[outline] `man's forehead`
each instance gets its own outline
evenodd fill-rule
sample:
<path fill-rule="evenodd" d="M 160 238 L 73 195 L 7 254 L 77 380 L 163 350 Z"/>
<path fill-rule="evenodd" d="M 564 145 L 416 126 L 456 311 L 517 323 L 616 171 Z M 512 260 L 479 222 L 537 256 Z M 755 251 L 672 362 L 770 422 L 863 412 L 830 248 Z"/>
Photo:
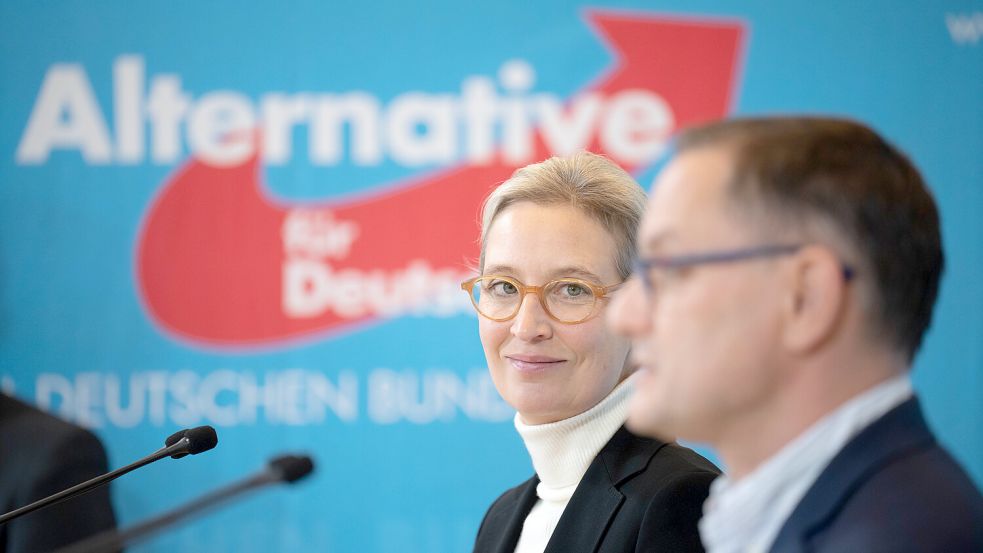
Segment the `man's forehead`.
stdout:
<path fill-rule="evenodd" d="M 671 200 L 716 198 L 722 195 L 733 169 L 733 156 L 730 149 L 722 146 L 704 146 L 683 151 L 672 158 L 657 176 L 653 186 L 651 197 L 653 202 L 663 200 L 665 196 L 669 196 Z"/>
<path fill-rule="evenodd" d="M 675 156 L 658 175 L 654 183 L 644 218 L 640 230 L 640 245 L 643 250 L 673 242 L 683 229 L 698 225 L 708 218 L 717 218 L 722 213 L 728 180 L 732 170 L 732 157 L 727 150 L 717 147 L 702 147 L 682 152 Z"/>

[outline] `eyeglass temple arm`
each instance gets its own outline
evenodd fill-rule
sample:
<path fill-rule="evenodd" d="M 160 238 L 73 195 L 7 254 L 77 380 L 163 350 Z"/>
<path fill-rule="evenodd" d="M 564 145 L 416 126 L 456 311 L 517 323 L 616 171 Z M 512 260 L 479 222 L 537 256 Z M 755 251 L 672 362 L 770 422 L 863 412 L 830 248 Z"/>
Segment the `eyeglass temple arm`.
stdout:
<path fill-rule="evenodd" d="M 787 245 L 772 245 L 735 251 L 685 255 L 674 257 L 657 257 L 645 259 L 639 259 L 635 261 L 636 269 L 646 270 L 652 268 L 678 269 L 700 264 L 721 263 L 736 261 L 758 257 L 769 257 L 791 253 L 801 248 L 802 244 L 789 244 Z M 843 264 L 842 273 L 844 280 L 849 281 L 855 277 L 856 273 L 853 267 Z"/>

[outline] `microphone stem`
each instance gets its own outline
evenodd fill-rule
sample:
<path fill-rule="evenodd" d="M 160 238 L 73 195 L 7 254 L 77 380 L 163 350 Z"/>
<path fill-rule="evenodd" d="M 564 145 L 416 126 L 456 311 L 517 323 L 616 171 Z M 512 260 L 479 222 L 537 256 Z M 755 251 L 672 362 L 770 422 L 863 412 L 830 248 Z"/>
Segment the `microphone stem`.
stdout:
<path fill-rule="evenodd" d="M 59 550 L 55 553 L 113 553 L 155 534 L 160 530 L 194 514 L 214 506 L 232 497 L 275 482 L 277 477 L 268 472 L 263 472 L 210 493 L 178 508 L 147 521 L 140 523 L 118 532 L 109 530 L 66 548 Z"/>
<path fill-rule="evenodd" d="M 188 439 L 183 438 L 169 447 L 162 448 L 142 459 L 106 474 L 101 475 L 50 496 L 44 498 L 4 514 L 0 516 L 0 525 L 20 516 L 24 515 L 49 505 L 55 504 L 86 492 L 141 467 L 173 454 L 177 450 L 187 447 Z"/>

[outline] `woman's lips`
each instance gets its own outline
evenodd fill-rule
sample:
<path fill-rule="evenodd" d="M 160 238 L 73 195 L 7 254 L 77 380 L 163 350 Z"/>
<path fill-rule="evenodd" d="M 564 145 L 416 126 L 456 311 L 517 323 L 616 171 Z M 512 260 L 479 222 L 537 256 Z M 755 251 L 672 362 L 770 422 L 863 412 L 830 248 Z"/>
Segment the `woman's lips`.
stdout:
<path fill-rule="evenodd" d="M 522 372 L 540 372 L 557 366 L 566 360 L 546 356 L 530 355 L 508 355 L 505 356 L 513 367 Z"/>

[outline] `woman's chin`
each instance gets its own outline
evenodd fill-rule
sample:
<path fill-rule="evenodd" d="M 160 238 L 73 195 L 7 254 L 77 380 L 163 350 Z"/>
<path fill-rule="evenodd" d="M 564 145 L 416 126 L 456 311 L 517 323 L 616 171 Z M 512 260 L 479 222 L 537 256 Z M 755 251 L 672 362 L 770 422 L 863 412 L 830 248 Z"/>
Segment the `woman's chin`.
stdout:
<path fill-rule="evenodd" d="M 526 424 L 533 425 L 544 424 L 568 418 L 577 413 L 567 414 L 565 410 L 556 405 L 555 396 L 550 398 L 525 398 L 512 404 L 518 413 L 521 421 Z"/>
<path fill-rule="evenodd" d="M 566 417 L 552 413 L 537 411 L 526 411 L 528 412 L 519 411 L 518 413 L 521 421 L 527 425 L 541 425 L 559 421 L 569 417 Z"/>

